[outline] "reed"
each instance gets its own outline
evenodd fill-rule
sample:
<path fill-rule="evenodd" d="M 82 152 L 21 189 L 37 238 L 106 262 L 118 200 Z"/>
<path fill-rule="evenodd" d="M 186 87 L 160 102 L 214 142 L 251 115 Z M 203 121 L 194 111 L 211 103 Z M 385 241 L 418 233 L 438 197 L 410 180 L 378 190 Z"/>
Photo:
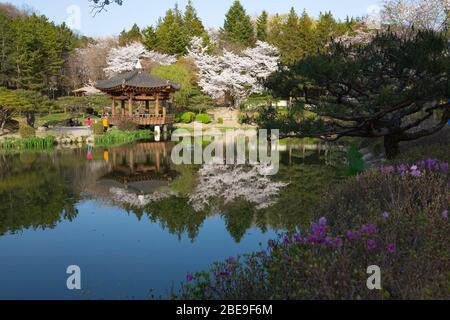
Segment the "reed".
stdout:
<path fill-rule="evenodd" d="M 52 136 L 48 136 L 46 137 L 32 137 L 20 139 L 13 138 L 5 139 L 0 141 L 0 150 L 9 151 L 43 151 L 52 149 L 55 144 L 55 138 Z"/>
<path fill-rule="evenodd" d="M 126 131 L 116 130 L 111 130 L 106 133 L 107 134 L 95 136 L 95 146 L 105 146 L 109 147 L 128 143 L 139 140 L 150 139 L 154 134 L 149 130 Z"/>

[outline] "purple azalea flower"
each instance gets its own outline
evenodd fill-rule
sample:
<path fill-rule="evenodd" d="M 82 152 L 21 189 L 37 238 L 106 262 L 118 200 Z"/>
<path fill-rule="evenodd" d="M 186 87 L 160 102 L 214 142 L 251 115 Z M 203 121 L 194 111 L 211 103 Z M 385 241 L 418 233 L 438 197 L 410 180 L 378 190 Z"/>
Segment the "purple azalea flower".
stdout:
<path fill-rule="evenodd" d="M 382 215 L 384 219 L 387 219 L 385 220 L 389 219 L 389 213 L 388 212 L 384 212 Z"/>
<path fill-rule="evenodd" d="M 312 227 L 312 231 L 313 235 L 317 236 L 318 237 L 325 237 L 327 229 L 326 230 L 326 226 L 322 225 L 320 225 L 314 224 Z"/>
<path fill-rule="evenodd" d="M 408 166 L 404 164 L 400 164 L 397 168 L 400 173 L 404 173 L 408 170 Z"/>
<path fill-rule="evenodd" d="M 303 241 L 300 235 L 296 235 L 294 238 L 294 241 L 297 243 L 301 243 Z"/>
<path fill-rule="evenodd" d="M 228 263 L 231 264 L 236 264 L 237 262 L 236 258 L 234 257 L 229 257 L 228 259 Z"/>
<path fill-rule="evenodd" d="M 192 274 L 189 273 L 188 275 L 187 273 L 186 280 L 189 282 L 193 281 L 193 277 L 194 278 Z"/>
<path fill-rule="evenodd" d="M 415 177 L 419 177 L 421 176 L 421 172 L 418 170 L 414 170 L 411 172 L 411 176 Z"/>
<path fill-rule="evenodd" d="M 441 163 L 440 166 L 441 170 L 449 170 L 449 163 Z"/>
<path fill-rule="evenodd" d="M 390 254 L 394 254 L 396 252 L 396 248 L 394 244 L 393 243 L 389 243 L 391 244 L 388 244 L 387 248 L 387 252 Z"/>
<path fill-rule="evenodd" d="M 343 244 L 343 240 L 340 238 L 335 238 L 333 239 L 332 239 L 331 243 L 333 247 L 338 248 L 342 248 Z"/>
<path fill-rule="evenodd" d="M 444 210 L 441 214 L 441 217 L 446 218 L 448 218 L 448 210 Z"/>
<path fill-rule="evenodd" d="M 369 251 L 372 251 L 376 249 L 377 247 L 377 242 L 375 240 L 371 239 L 370 238 L 367 242 L 367 247 Z"/>
<path fill-rule="evenodd" d="M 284 238 L 283 243 L 285 245 L 289 245 L 291 242 L 291 238 L 290 240 L 289 236 L 286 235 Z"/>
<path fill-rule="evenodd" d="M 417 171 L 419 169 L 417 165 L 413 165 L 410 169 L 412 170 L 410 171 Z"/>
<path fill-rule="evenodd" d="M 319 219 L 319 225 L 321 226 L 325 226 L 327 225 L 327 221 L 326 217 L 323 217 Z"/>
<path fill-rule="evenodd" d="M 377 233 L 378 231 L 377 226 L 374 224 L 369 224 L 367 227 L 367 231 L 369 235 L 372 235 Z"/>
<path fill-rule="evenodd" d="M 361 233 L 359 232 L 355 232 L 351 230 L 348 230 L 346 234 L 348 239 L 351 241 L 356 241 L 361 239 Z"/>

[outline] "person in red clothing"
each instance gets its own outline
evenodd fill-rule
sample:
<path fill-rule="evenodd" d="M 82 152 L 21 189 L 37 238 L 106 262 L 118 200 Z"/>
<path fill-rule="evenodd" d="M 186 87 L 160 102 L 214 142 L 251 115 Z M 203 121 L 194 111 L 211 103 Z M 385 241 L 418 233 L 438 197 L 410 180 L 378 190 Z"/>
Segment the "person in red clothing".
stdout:
<path fill-rule="evenodd" d="M 92 121 L 90 117 L 89 116 L 85 122 L 85 125 L 88 129 L 90 135 L 92 132 Z"/>

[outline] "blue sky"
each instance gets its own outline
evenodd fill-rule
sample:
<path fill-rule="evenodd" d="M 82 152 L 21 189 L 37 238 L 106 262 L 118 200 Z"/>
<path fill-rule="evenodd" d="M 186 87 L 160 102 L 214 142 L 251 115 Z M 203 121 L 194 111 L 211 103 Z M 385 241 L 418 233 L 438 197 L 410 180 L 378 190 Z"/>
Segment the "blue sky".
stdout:
<path fill-rule="evenodd" d="M 107 36 L 117 34 L 125 28 L 129 29 L 135 22 L 141 27 L 156 23 L 157 19 L 164 14 L 167 9 L 173 7 L 176 1 L 182 9 L 189 0 L 124 0 L 124 6 L 111 5 L 107 12 L 103 12 L 94 18 L 91 13 L 90 3 L 86 0 L 4 0 L 0 2 L 9 2 L 21 8 L 24 6 L 36 9 L 39 13 L 44 14 L 52 20 L 58 23 L 68 21 L 70 14 L 66 11 L 75 5 L 80 8 L 81 16 L 80 33 L 90 36 Z M 257 15 L 264 9 L 271 13 L 287 13 L 292 6 L 300 13 L 305 8 L 310 15 L 317 17 L 321 11 L 331 11 L 335 16 L 343 19 L 347 16 L 362 16 L 379 4 L 380 0 L 241 0 L 248 13 L 253 16 Z M 207 27 L 218 27 L 223 25 L 224 15 L 234 0 L 193 0 L 194 6 Z"/>

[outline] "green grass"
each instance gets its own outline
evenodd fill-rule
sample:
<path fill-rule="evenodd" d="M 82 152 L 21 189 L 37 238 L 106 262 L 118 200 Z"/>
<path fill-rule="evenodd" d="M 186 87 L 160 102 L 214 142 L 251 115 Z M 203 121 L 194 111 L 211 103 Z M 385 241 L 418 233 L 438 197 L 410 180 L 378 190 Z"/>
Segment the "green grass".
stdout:
<path fill-rule="evenodd" d="M 95 136 L 95 146 L 108 147 L 115 146 L 124 144 L 139 140 L 150 139 L 154 134 L 149 130 L 145 130 L 129 131 L 131 132 L 117 130 L 112 130 L 108 131 L 105 135 L 99 135 Z"/>

